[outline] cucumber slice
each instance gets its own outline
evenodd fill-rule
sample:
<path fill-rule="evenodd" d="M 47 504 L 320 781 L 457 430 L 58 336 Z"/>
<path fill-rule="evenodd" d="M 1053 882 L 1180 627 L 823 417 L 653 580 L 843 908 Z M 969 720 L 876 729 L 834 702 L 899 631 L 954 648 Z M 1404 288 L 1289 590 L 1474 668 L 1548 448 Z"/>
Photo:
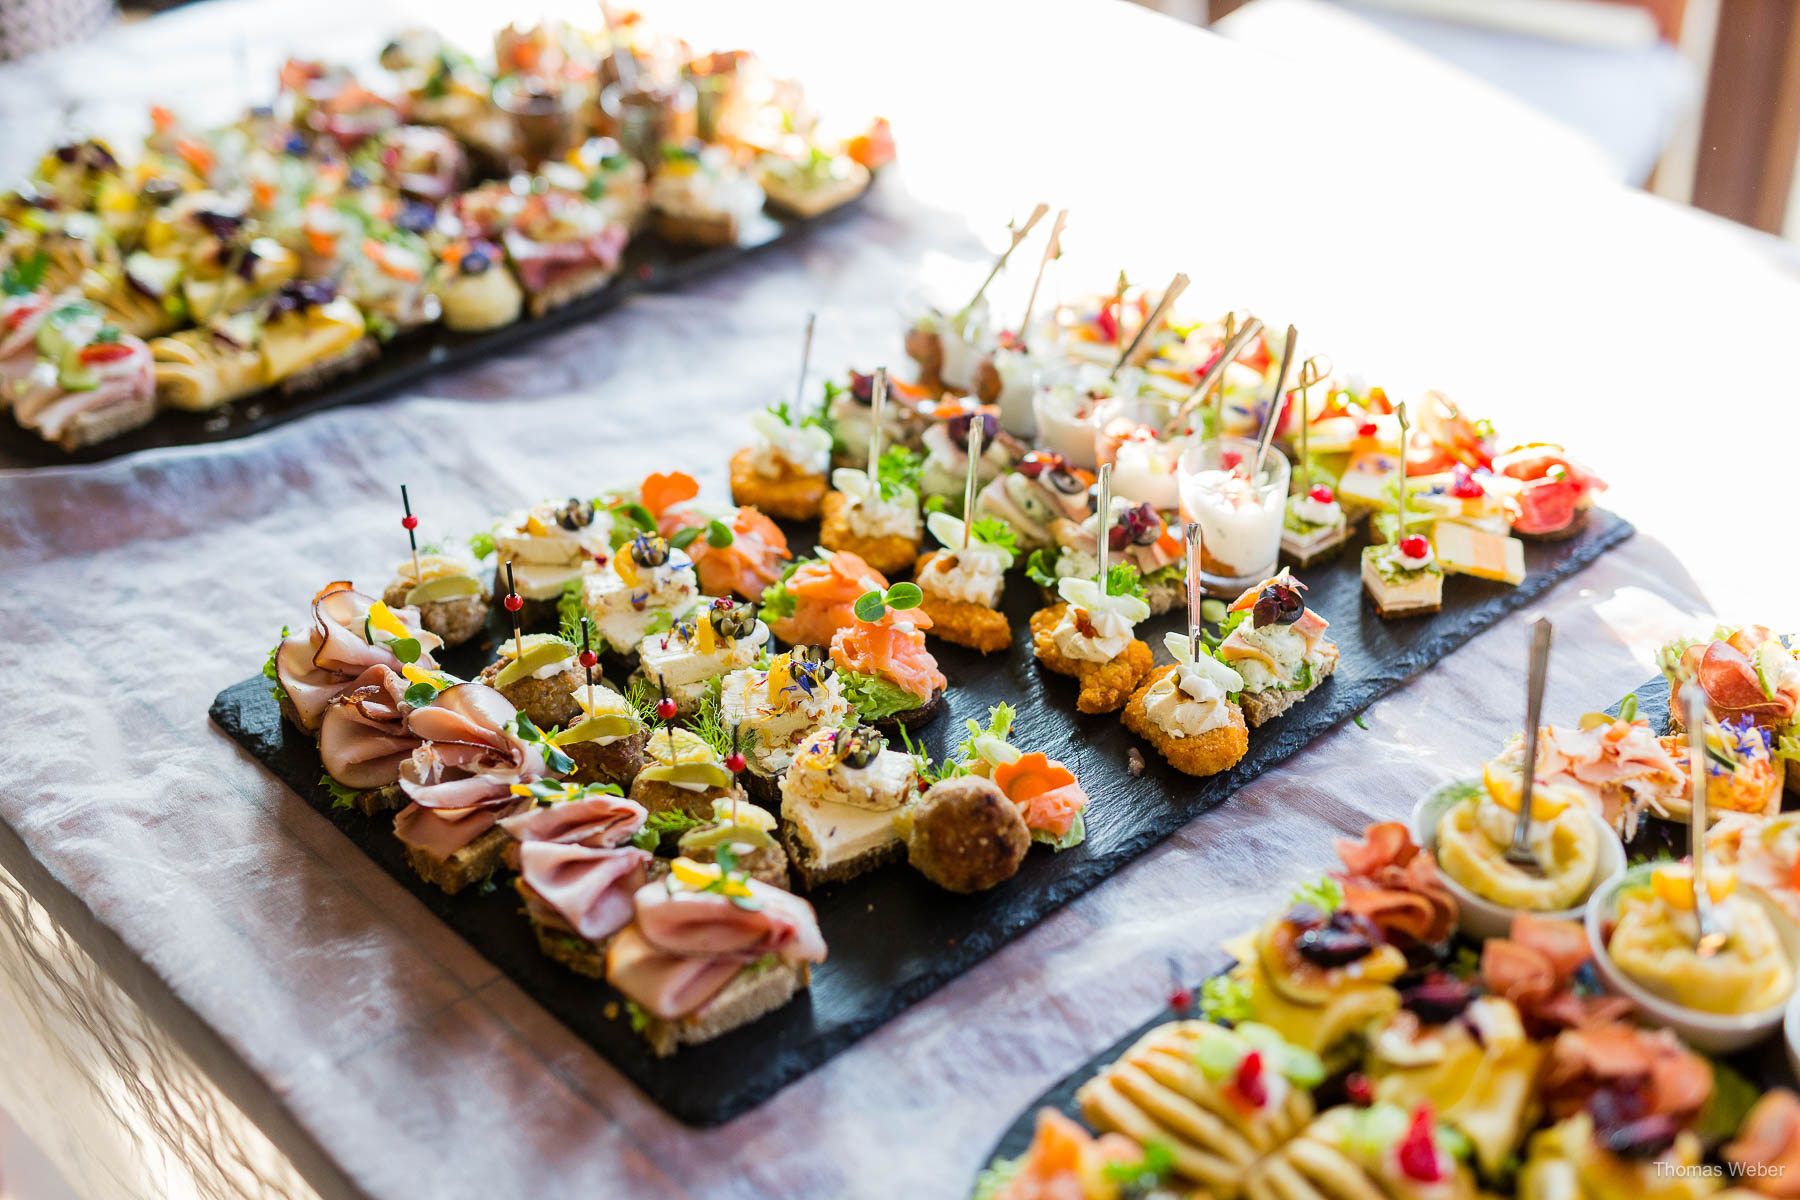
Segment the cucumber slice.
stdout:
<path fill-rule="evenodd" d="M 428 580 L 411 588 L 406 595 L 404 603 L 408 605 L 420 605 L 480 594 L 481 586 L 479 581 L 469 575 L 455 575 Z"/>
<path fill-rule="evenodd" d="M 641 728 L 640 723 L 632 717 L 616 714 L 608 714 L 585 719 L 554 735 L 553 740 L 559 746 L 594 741 L 604 738 L 622 738 L 630 736 Z"/>
<path fill-rule="evenodd" d="M 538 670 L 564 660 L 573 658 L 576 652 L 573 646 L 561 640 L 541 642 L 526 650 L 522 656 L 507 663 L 496 676 L 495 688 L 503 689 L 530 676 Z"/>
<path fill-rule="evenodd" d="M 682 835 L 680 845 L 681 850 L 715 848 L 722 844 L 746 844 L 762 850 L 776 844 L 768 831 L 752 826 L 721 823 L 713 826 L 697 829 Z"/>
<path fill-rule="evenodd" d="M 68 391 L 80 391 L 91 390 L 97 387 L 99 382 L 97 373 L 80 361 L 81 347 L 70 347 L 62 356 L 58 373 L 58 385 Z"/>
<path fill-rule="evenodd" d="M 721 766 L 713 763 L 684 763 L 669 765 L 657 763 L 646 767 L 639 772 L 639 777 L 651 781 L 710 788 L 728 788 L 732 781 L 732 775 Z"/>

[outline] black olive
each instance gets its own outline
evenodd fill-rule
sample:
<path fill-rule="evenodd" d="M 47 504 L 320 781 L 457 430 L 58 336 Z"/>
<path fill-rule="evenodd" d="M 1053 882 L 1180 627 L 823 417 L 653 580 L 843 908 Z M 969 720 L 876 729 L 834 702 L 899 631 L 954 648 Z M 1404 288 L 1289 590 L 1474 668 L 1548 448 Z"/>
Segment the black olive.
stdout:
<path fill-rule="evenodd" d="M 1452 976 L 1434 976 L 1400 993 L 1402 1006 L 1428 1024 L 1441 1025 L 1460 1015 L 1473 1000 L 1473 991 L 1468 985 Z"/>
<path fill-rule="evenodd" d="M 579 531 L 592 523 L 594 516 L 592 503 L 578 498 L 572 497 L 556 511 L 556 519 L 558 526 L 571 531 Z"/>
<path fill-rule="evenodd" d="M 159 176 L 148 180 L 142 185 L 141 192 L 143 199 L 154 205 L 161 205 L 169 202 L 181 194 L 181 186 L 174 181 Z"/>
<path fill-rule="evenodd" d="M 1310 963 L 1325 968 L 1340 967 L 1359 960 L 1375 950 L 1379 935 L 1373 924 L 1341 908 L 1322 924 L 1308 929 L 1295 940 L 1294 947 L 1301 957 Z"/>
<path fill-rule="evenodd" d="M 1081 493 L 1086 486 L 1082 479 L 1071 470 L 1059 465 L 1052 467 L 1043 474 L 1043 479 L 1051 489 L 1064 495 L 1074 496 Z M 1097 501 L 1091 496 L 1089 506 L 1091 511 Z"/>
<path fill-rule="evenodd" d="M 854 769 L 863 769 L 869 766 L 886 747 L 886 740 L 880 732 L 871 727 L 862 725 L 849 729 L 840 729 L 835 736 L 837 749 L 844 764 Z"/>
<path fill-rule="evenodd" d="M 630 550 L 631 556 L 640 566 L 648 568 L 658 567 L 667 563 L 670 555 L 669 543 L 660 536 L 648 534 L 640 534 L 631 541 Z"/>
<path fill-rule="evenodd" d="M 949 418 L 947 425 L 947 431 L 954 444 L 965 450 L 968 448 L 975 418 L 979 415 L 982 425 L 984 446 L 991 445 L 999 431 L 999 424 L 997 415 L 991 412 L 982 411 L 977 413 L 963 412 Z"/>
<path fill-rule="evenodd" d="M 1145 501 L 1127 514 L 1128 525 L 1133 543 L 1139 545 L 1150 545 L 1155 543 L 1160 536 L 1162 523 L 1159 516 L 1151 505 Z"/>
<path fill-rule="evenodd" d="M 1272 624 L 1292 624 L 1302 616 L 1305 610 L 1305 603 L 1297 589 L 1286 585 L 1271 583 L 1260 592 L 1252 612 L 1252 628 L 1262 628 Z"/>

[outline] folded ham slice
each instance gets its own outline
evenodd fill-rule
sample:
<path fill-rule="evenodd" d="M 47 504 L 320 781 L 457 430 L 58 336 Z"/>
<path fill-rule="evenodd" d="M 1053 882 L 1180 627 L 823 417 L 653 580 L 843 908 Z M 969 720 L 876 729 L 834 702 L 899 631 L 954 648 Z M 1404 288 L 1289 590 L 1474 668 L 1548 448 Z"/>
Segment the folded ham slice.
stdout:
<path fill-rule="evenodd" d="M 629 924 L 634 916 L 634 895 L 645 883 L 650 854 L 635 847 L 596 848 L 584 845 L 529 841 L 518 848 L 518 869 L 533 898 L 552 911 L 560 922 L 588 941 L 600 941 Z"/>
<path fill-rule="evenodd" d="M 772 953 L 789 964 L 824 961 L 827 951 L 813 908 L 805 899 L 750 879 L 748 905 L 721 893 L 671 888 L 668 879 L 646 885 L 635 894 L 636 921 L 619 933 L 609 948 L 606 977 L 618 990 L 654 1016 L 674 1021 L 703 1007 L 746 965 Z"/>
<path fill-rule="evenodd" d="M 356 683 L 368 668 L 379 665 L 398 673 L 404 665 L 386 648 L 365 642 L 359 630 L 374 599 L 355 591 L 347 581 L 327 584 L 313 599 L 313 628 L 284 638 L 276 654 L 277 679 L 293 706 L 303 729 L 316 734 L 330 702 Z M 423 631 L 417 608 L 407 606 L 391 610 L 400 621 L 419 636 L 423 649 L 415 664 L 426 671 L 437 668 L 429 650 L 437 640 Z"/>
<path fill-rule="evenodd" d="M 533 809 L 505 820 L 501 824 L 516 841 L 567 844 L 602 849 L 621 846 L 642 827 L 647 818 L 646 809 L 626 797 L 603 794 Z"/>
<path fill-rule="evenodd" d="M 320 727 L 320 752 L 326 771 L 337 782 L 350 788 L 371 789 L 390 786 L 398 781 L 401 767 L 422 742 L 407 730 L 404 696 L 408 681 L 387 667 L 379 664 L 368 668 L 349 688 L 334 699 L 327 709 Z"/>
<path fill-rule="evenodd" d="M 606 961 L 606 979 L 624 996 L 655 1017 L 674 1021 L 701 1008 L 722 990 L 743 967 L 743 962 L 735 958 L 712 958 L 665 954 L 652 947 L 636 925 L 627 925 L 609 944 Z"/>
<path fill-rule="evenodd" d="M 411 711 L 407 723 L 409 732 L 423 742 L 401 768 L 399 785 L 413 803 L 424 809 L 460 809 L 510 804 L 518 798 L 510 791 L 514 784 L 527 784 L 551 775 L 541 745 L 526 742 L 508 727 L 517 712 L 502 695 L 481 683 L 461 683 L 442 691 L 431 705 Z"/>
<path fill-rule="evenodd" d="M 394 833 L 410 850 L 417 850 L 433 861 L 441 862 L 487 833 L 508 811 L 504 808 L 477 808 L 454 810 L 429 810 L 412 803 L 395 815 Z M 517 805 L 521 807 L 530 802 L 521 800 Z"/>
<path fill-rule="evenodd" d="M 19 423 L 49 441 L 58 441 L 76 418 L 117 408 L 140 408 L 146 404 L 155 391 L 152 357 L 147 345 L 135 336 L 123 335 L 115 343 L 122 357 L 89 366 L 94 378 L 94 386 L 70 390 L 63 387 L 58 376 L 51 374 L 41 387 L 29 385 L 14 397 L 13 412 Z"/>

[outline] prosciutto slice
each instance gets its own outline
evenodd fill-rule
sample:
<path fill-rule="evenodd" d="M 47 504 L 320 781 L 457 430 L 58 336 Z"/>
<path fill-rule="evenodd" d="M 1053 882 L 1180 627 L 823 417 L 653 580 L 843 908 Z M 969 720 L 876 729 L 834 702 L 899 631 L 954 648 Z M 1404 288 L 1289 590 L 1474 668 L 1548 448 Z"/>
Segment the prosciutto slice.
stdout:
<path fill-rule="evenodd" d="M 513 706 L 494 690 L 480 683 L 461 683 L 442 691 L 431 705 L 413 710 L 406 721 L 409 733 L 423 742 L 400 769 L 399 785 L 416 806 L 432 810 L 495 807 L 515 802 L 512 785 L 531 783 L 550 774 L 541 746 L 527 743 L 506 727 L 516 714 Z"/>
<path fill-rule="evenodd" d="M 584 845 L 533 841 L 518 847 L 520 877 L 537 899 L 578 935 L 591 941 L 602 940 L 629 924 L 634 916 L 634 894 L 644 886 L 651 854 L 635 847 L 596 848 Z"/>
<path fill-rule="evenodd" d="M 666 882 L 649 885 L 636 894 L 637 925 L 650 945 L 668 954 L 733 958 L 743 963 L 773 952 L 789 962 L 824 961 L 827 949 L 812 906 L 802 898 L 752 879 L 747 882 L 754 907 L 743 907 L 728 896 L 716 892 L 672 891 Z"/>
<path fill-rule="evenodd" d="M 1767 629 L 1756 627 L 1741 631 L 1729 642 L 1716 639 L 1705 645 L 1690 646 L 1682 655 L 1683 672 L 1698 682 L 1706 694 L 1711 708 L 1719 717 L 1749 714 L 1759 722 L 1782 724 L 1792 719 L 1800 700 L 1800 691 L 1784 690 L 1771 699 L 1765 692 L 1751 654 L 1775 635 Z"/>
<path fill-rule="evenodd" d="M 491 830 L 506 813 L 504 808 L 477 808 L 454 810 L 428 810 L 411 803 L 396 815 L 394 831 L 399 840 L 410 849 L 419 851 L 434 861 L 441 862 Z"/>
<path fill-rule="evenodd" d="M 320 729 L 320 751 L 326 771 L 337 782 L 349 788 L 368 789 L 385 787 L 397 783 L 402 766 L 420 745 L 420 739 L 407 731 L 404 694 L 408 685 L 405 679 L 384 665 L 372 665 L 349 688 L 334 699 L 325 712 Z"/>
<path fill-rule="evenodd" d="M 521 283 L 532 292 L 542 291 L 568 275 L 598 268 L 608 270 L 615 268 L 626 243 L 627 232 L 623 226 L 609 225 L 598 232 L 581 240 L 550 242 L 535 241 L 516 229 L 508 229 L 502 235 L 502 242 L 518 273 Z"/>
<path fill-rule="evenodd" d="M 646 940 L 637 925 L 627 925 L 608 946 L 606 978 L 620 993 L 654 1016 L 664 1020 L 676 1020 L 701 1008 L 722 990 L 742 968 L 743 962 L 736 958 L 711 958 L 669 954 L 659 951 Z"/>
<path fill-rule="evenodd" d="M 355 684 L 370 667 L 380 665 L 398 674 L 403 664 L 385 647 L 369 645 L 357 630 L 374 599 L 355 591 L 347 581 L 328 583 L 313 599 L 313 629 L 284 638 L 276 654 L 277 679 L 294 708 L 303 729 L 316 734 L 327 708 L 334 699 Z M 417 609 L 409 606 L 393 610 L 399 621 L 420 636 L 422 651 L 415 664 L 425 670 L 436 669 L 429 650 L 436 640 L 422 630 Z"/>
<path fill-rule="evenodd" d="M 516 841 L 523 843 L 551 843 L 603 849 L 621 846 L 642 827 L 647 818 L 647 811 L 634 801 L 620 796 L 598 795 L 589 798 L 540 807 L 507 819 L 500 823 Z"/>

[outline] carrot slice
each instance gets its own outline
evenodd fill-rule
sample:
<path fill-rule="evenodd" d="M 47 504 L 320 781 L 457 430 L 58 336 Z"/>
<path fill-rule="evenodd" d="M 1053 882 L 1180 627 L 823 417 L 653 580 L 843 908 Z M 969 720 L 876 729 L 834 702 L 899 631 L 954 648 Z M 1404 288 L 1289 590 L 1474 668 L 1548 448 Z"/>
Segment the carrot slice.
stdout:
<path fill-rule="evenodd" d="M 654 473 L 646 477 L 640 489 L 641 502 L 654 518 L 660 518 L 663 512 L 675 504 L 692 499 L 699 494 L 699 485 L 693 477 L 683 472 L 678 471 L 670 473 Z"/>
<path fill-rule="evenodd" d="M 1023 754 L 1016 761 L 995 766 L 992 775 L 993 782 L 1016 804 L 1022 807 L 1041 794 L 1058 789 L 1076 781 L 1075 775 L 1059 762 L 1054 762 L 1040 751 Z"/>

